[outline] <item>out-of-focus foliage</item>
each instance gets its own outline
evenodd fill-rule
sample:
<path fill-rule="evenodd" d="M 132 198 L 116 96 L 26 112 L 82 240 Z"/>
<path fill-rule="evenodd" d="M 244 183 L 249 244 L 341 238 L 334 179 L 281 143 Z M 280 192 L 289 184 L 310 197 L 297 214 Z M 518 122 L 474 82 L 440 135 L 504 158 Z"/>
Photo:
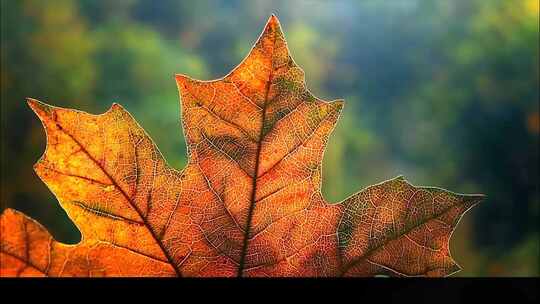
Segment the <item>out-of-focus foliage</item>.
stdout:
<path fill-rule="evenodd" d="M 124 105 L 152 136 L 171 165 L 181 169 L 186 161 L 185 148 L 179 123 L 179 105 L 173 73 L 185 73 L 201 79 L 220 78 L 244 57 L 270 14 L 277 13 L 295 59 L 306 71 L 307 83 L 314 94 L 325 99 L 346 98 L 346 109 L 330 141 L 324 162 L 324 193 L 331 202 L 342 199 L 359 187 L 402 174 L 417 185 L 434 184 L 460 192 L 488 194 L 488 198 L 466 217 L 454 235 L 453 252 L 465 270 L 460 275 L 539 275 L 539 183 L 538 160 L 539 128 L 539 9 L 537 0 L 381 1 L 179 1 L 121 0 L 117 1 L 69 0 L 45 1 L 1 0 L 0 92 L 1 96 L 1 208 L 10 207 L 21 210 L 46 225 L 58 240 L 76 243 L 79 235 L 51 194 L 33 172 L 32 167 L 42 152 L 45 144 L 42 128 L 26 105 L 24 97 L 34 97 L 59 106 L 80 108 L 93 113 L 103 112 L 114 100 Z"/>

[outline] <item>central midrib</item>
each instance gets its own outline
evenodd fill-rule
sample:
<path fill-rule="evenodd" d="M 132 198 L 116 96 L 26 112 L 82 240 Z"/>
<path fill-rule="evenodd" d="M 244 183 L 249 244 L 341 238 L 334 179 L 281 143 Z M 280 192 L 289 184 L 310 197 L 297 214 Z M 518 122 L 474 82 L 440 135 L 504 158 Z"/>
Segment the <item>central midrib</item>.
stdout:
<path fill-rule="evenodd" d="M 252 189 L 250 199 L 250 203 L 246 225 L 244 231 L 244 236 L 243 243 L 237 276 L 242 277 L 245 264 L 245 257 L 247 253 L 247 247 L 248 247 L 251 224 L 254 211 L 255 207 L 256 195 L 256 190 L 258 175 L 260 159 L 260 155 L 262 146 L 262 138 L 264 134 L 264 126 L 265 122 L 266 106 L 268 95 L 269 88 L 272 75 L 270 74 L 268 83 L 266 88 L 266 92 L 263 106 L 262 111 L 262 119 L 261 126 L 259 134 L 259 140 L 257 144 L 257 149 L 255 159 L 255 166 L 252 181 Z"/>
<path fill-rule="evenodd" d="M 266 110 L 268 102 L 268 97 L 273 76 L 273 56 L 276 39 L 276 34 L 274 31 L 273 38 L 271 60 L 271 65 L 267 83 L 265 89 L 265 94 L 263 102 L 261 122 L 257 145 L 255 160 L 255 166 L 252 181 L 252 189 L 250 198 L 250 202 L 246 224 L 244 231 L 244 235 L 241 254 L 238 268 L 237 277 L 242 277 L 245 266 L 245 259 L 248 247 L 252 220 L 256 201 L 256 191 L 261 152 L 264 133 Z"/>

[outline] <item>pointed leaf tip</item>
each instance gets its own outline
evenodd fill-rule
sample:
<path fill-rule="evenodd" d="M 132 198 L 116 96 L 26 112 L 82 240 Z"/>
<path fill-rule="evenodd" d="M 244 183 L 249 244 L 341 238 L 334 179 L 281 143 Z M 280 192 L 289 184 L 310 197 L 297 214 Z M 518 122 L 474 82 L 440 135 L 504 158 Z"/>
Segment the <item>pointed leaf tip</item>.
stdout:
<path fill-rule="evenodd" d="M 43 104 L 41 102 L 35 99 L 28 97 L 26 99 L 28 105 L 33 109 L 36 109 L 34 108 L 39 107 L 39 104 Z"/>
<path fill-rule="evenodd" d="M 175 78 L 177 82 L 184 82 L 186 80 L 187 76 L 182 74 L 175 74 Z"/>
<path fill-rule="evenodd" d="M 0 211 L 0 216 L 7 216 L 5 217 L 12 215 L 12 214 L 16 214 L 16 210 L 9 208 L 4 209 L 1 213 Z"/>
<path fill-rule="evenodd" d="M 267 30 L 268 28 L 273 29 L 280 28 L 280 24 L 278 19 L 275 14 L 272 14 L 269 18 L 266 25 Z"/>
<path fill-rule="evenodd" d="M 459 272 L 462 271 L 462 267 L 458 264 L 455 261 L 454 263 L 450 268 L 446 276 L 450 276 Z"/>
<path fill-rule="evenodd" d="M 475 205 L 486 199 L 487 196 L 483 194 L 471 194 L 473 195 L 468 195 L 470 201 Z"/>
<path fill-rule="evenodd" d="M 27 98 L 27 103 L 32 110 L 39 116 L 37 117 L 42 117 L 43 114 L 47 114 L 50 112 L 51 106 L 44 103 L 36 99 L 31 98 Z"/>
<path fill-rule="evenodd" d="M 340 110 L 342 109 L 345 103 L 346 102 L 342 99 L 338 99 L 331 102 L 331 103 L 335 105 Z"/>
<path fill-rule="evenodd" d="M 118 103 L 116 102 L 113 102 L 111 106 L 111 110 L 120 110 L 124 108 Z"/>

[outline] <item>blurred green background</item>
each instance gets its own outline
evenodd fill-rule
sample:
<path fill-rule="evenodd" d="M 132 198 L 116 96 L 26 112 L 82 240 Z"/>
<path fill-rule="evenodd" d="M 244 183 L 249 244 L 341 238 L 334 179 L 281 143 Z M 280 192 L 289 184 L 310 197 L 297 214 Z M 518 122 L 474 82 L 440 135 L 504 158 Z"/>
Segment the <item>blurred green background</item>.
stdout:
<path fill-rule="evenodd" d="M 306 71 L 307 84 L 314 95 L 327 100 L 344 97 L 347 104 L 325 154 L 323 192 L 329 201 L 338 201 L 368 185 L 403 174 L 412 184 L 439 186 L 456 192 L 488 194 L 488 198 L 465 216 L 453 236 L 451 246 L 454 257 L 464 269 L 458 276 L 539 276 L 539 270 L 539 46 L 539 0 L 502 1 L 490 0 L 424 1 L 420 0 L 384 1 L 222 1 L 124 0 L 120 1 L 72 0 L 39 1 L 1 0 L 1 208 L 11 207 L 22 211 L 44 224 L 57 240 L 75 244 L 81 236 L 50 192 L 33 171 L 32 166 L 45 150 L 45 137 L 40 123 L 27 106 L 24 97 L 33 97 L 54 105 L 79 109 L 92 113 L 102 113 L 115 101 L 127 108 L 156 142 L 170 164 L 179 169 L 186 164 L 186 149 L 179 123 L 179 99 L 173 74 L 184 73 L 203 80 L 221 77 L 237 65 L 248 52 L 271 13 L 275 13 L 280 20 L 295 61 Z"/>

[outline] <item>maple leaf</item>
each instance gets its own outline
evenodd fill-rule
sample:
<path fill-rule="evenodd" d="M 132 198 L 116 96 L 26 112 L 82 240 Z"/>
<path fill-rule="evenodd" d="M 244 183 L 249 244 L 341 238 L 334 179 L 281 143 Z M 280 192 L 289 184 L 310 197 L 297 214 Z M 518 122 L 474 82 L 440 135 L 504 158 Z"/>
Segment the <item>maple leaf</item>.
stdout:
<path fill-rule="evenodd" d="M 127 111 L 116 103 L 104 114 L 98 115 L 50 106 L 33 99 L 27 101 L 43 123 L 47 137 L 47 149 L 35 166 L 35 171 L 51 190 L 81 232 L 82 240 L 76 246 L 56 242 L 44 227 L 21 213 L 7 208 L 1 216 L 0 276 L 368 276 L 383 274 L 394 276 L 441 276 L 450 274 L 460 269 L 450 256 L 449 239 L 461 216 L 481 199 L 482 195 L 463 195 L 436 188 L 412 186 L 402 176 L 368 187 L 337 204 L 326 203 L 321 193 L 321 165 L 324 149 L 342 108 L 343 101 L 326 102 L 315 97 L 306 89 L 303 72 L 291 58 L 276 16 L 272 16 L 260 37 L 245 60 L 226 77 L 211 81 L 198 81 L 183 75 L 176 76 L 182 102 L 183 128 L 188 145 L 189 162 L 182 172 L 168 166 L 155 144 Z"/>

